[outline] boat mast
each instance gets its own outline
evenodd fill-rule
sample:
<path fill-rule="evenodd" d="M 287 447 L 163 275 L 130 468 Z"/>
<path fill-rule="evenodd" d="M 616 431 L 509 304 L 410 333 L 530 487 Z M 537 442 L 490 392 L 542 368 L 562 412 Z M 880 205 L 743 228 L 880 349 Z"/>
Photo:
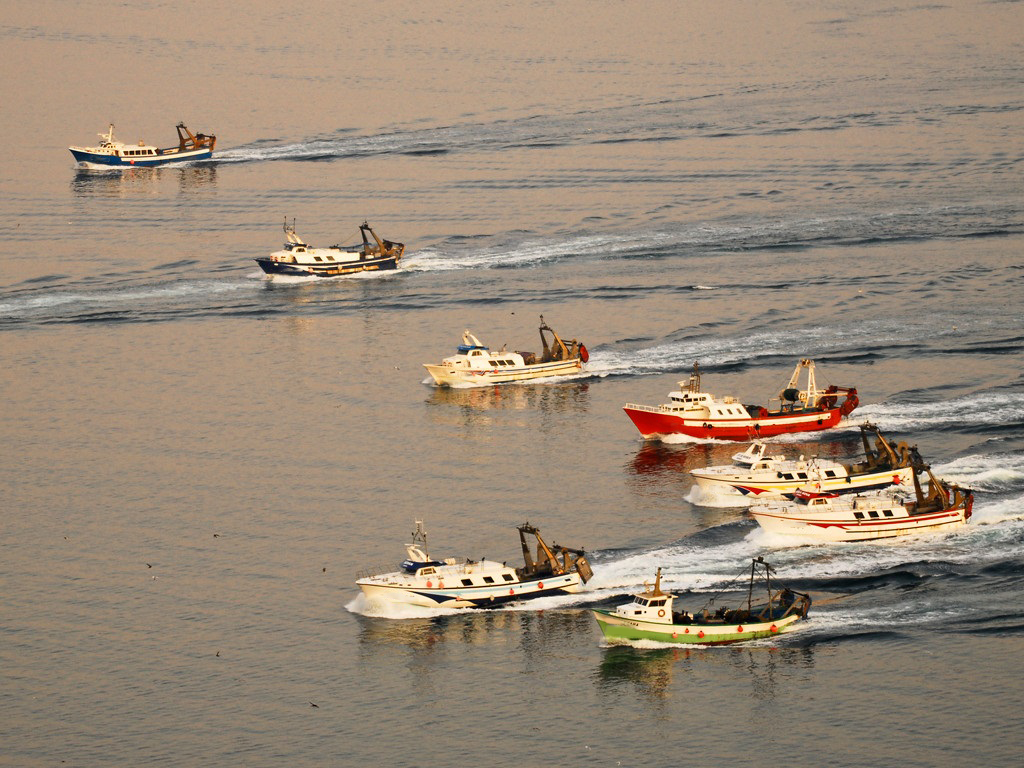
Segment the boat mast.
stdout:
<path fill-rule="evenodd" d="M 697 361 L 695 361 L 687 386 L 689 392 L 694 393 L 699 393 L 700 391 L 701 374 L 699 370 L 699 366 Z"/>

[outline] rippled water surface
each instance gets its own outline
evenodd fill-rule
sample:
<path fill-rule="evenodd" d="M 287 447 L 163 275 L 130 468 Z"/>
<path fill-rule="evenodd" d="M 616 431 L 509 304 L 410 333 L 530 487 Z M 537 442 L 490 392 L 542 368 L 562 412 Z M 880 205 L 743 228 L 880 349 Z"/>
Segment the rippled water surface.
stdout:
<path fill-rule="evenodd" d="M 0 330 L 4 508 L 0 555 L 0 765 L 686 765 L 691 763 L 924 766 L 1013 762 L 1024 746 L 1024 684 L 1015 664 L 1024 648 L 1024 215 L 1021 2 L 883 3 L 499 3 L 370 3 L 237 6 L 222 2 L 109 4 L 14 1 L 0 18 L 5 159 L 0 171 Z M 857 453 L 861 419 L 919 447 L 939 475 L 976 489 L 975 519 L 957 533 L 847 546 L 782 541 L 763 535 L 744 509 L 693 505 L 688 469 L 728 462 L 737 445 L 643 443 L 620 407 L 626 402 L 661 403 L 699 360 L 706 390 L 760 403 L 781 390 L 799 357 L 815 359 L 819 383 L 857 386 L 863 406 L 835 433 L 780 440 L 786 450 L 842 458 Z M 534 522 L 548 539 L 589 550 L 596 575 L 583 594 L 472 614 L 375 610 L 354 588 L 356 571 L 400 561 L 414 519 L 425 520 L 434 554 L 517 560 L 516 523 Z M 801 631 L 742 648 L 607 647 L 587 608 L 616 605 L 661 569 L 682 603 L 697 607 L 760 554 L 817 601 Z M 444 391 L 426 385 L 422 364 L 450 355 L 467 327 L 493 347 L 535 349 L 539 314 L 563 334 L 583 339 L 593 355 L 587 372 L 568 381 Z M 409 244 L 399 272 L 335 280 L 265 280 L 252 260 L 280 247 L 284 216 L 314 245 L 351 242 L 365 218 L 385 237 Z M 219 137 L 216 160 L 181 168 L 79 171 L 67 150 L 115 122 L 120 139 L 170 145 L 176 121 Z"/>

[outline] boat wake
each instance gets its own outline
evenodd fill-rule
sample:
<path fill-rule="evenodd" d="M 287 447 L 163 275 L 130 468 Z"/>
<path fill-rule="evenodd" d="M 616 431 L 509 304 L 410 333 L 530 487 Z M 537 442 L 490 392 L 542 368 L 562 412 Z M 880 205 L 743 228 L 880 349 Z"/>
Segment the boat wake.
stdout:
<path fill-rule="evenodd" d="M 924 431 L 942 428 L 965 428 L 976 429 L 980 426 L 1008 427 L 1018 429 L 1024 425 L 1021 415 L 1024 411 L 1024 393 L 1000 390 L 992 392 L 982 392 L 931 403 L 887 403 L 863 405 L 857 412 L 858 417 L 866 418 L 888 431 Z"/>
<path fill-rule="evenodd" d="M 357 596 L 345 605 L 345 609 L 352 613 L 375 618 L 402 619 L 420 619 L 464 613 L 466 609 L 445 608 L 441 607 L 431 608 L 417 606 L 409 604 L 386 601 L 370 602 L 361 591 Z"/>

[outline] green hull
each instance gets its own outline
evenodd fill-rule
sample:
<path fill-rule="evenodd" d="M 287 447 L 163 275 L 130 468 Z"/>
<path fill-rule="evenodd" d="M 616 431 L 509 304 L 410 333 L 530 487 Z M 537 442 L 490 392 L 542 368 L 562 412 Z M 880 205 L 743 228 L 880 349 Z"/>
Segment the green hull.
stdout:
<path fill-rule="evenodd" d="M 794 614 L 773 622 L 757 623 L 746 625 L 722 624 L 677 625 L 625 619 L 610 611 L 591 609 L 605 637 L 612 642 L 644 640 L 681 644 L 712 645 L 741 642 L 769 637 L 791 630 L 793 624 L 802 617 Z"/>

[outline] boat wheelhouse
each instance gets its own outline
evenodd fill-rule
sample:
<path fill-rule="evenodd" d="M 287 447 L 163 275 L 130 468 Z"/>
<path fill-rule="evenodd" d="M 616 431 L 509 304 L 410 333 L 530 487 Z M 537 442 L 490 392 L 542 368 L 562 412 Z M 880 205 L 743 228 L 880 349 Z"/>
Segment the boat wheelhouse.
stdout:
<path fill-rule="evenodd" d="M 589 359 L 589 353 L 583 343 L 574 338 L 567 343 L 551 328 L 545 323 L 541 314 L 539 331 L 543 350 L 539 356 L 532 352 L 517 351 L 509 352 L 504 349 L 494 352 L 480 342 L 478 338 L 467 330 L 463 333 L 462 344 L 458 345 L 456 355 L 444 358 L 440 364 L 423 364 L 434 381 L 438 386 L 462 387 L 504 383 L 578 374 Z M 545 333 L 551 334 L 550 343 Z"/>
<path fill-rule="evenodd" d="M 657 571 L 654 588 L 634 596 L 632 602 L 617 606 L 614 610 L 591 609 L 605 638 L 611 643 L 626 643 L 645 640 L 679 644 L 722 645 L 770 637 L 793 629 L 793 625 L 806 617 L 811 604 L 811 597 L 772 582 L 773 568 L 759 556 L 752 560 L 745 604 L 734 609 L 721 605 L 715 609 L 715 602 L 720 595 L 713 597 L 699 610 L 691 614 L 674 608 L 676 596 L 661 589 L 661 568 Z M 762 584 L 765 591 L 755 598 L 755 584 Z"/>
<path fill-rule="evenodd" d="M 725 500 L 739 504 L 748 504 L 755 499 L 791 499 L 801 487 L 812 487 L 818 491 L 846 494 L 885 489 L 894 486 L 909 486 L 913 476 L 913 449 L 903 442 L 893 446 L 874 424 L 866 423 L 860 426 L 865 458 L 859 461 L 845 463 L 817 457 L 791 459 L 779 454 L 769 455 L 764 441 L 755 441 L 744 451 L 733 455 L 733 465 L 712 466 L 691 471 L 699 492 L 694 499 L 695 503 Z M 869 441 L 869 434 L 874 436 L 874 449 Z"/>
<path fill-rule="evenodd" d="M 294 220 L 290 226 L 286 218 L 284 224 L 286 239 L 282 250 L 274 252 L 268 257 L 254 259 L 262 270 L 269 275 L 330 278 L 371 271 L 397 269 L 404 252 L 405 244 L 380 238 L 365 220 L 359 227 L 362 243 L 349 246 L 334 245 L 326 248 L 316 248 L 306 243 L 295 231 Z"/>
<path fill-rule="evenodd" d="M 125 144 L 114 138 L 114 125 L 110 124 L 107 134 L 98 134 L 102 140 L 97 147 L 84 147 L 70 146 L 69 150 L 80 165 L 85 168 L 107 170 L 115 168 L 147 167 L 211 159 L 216 142 L 216 136 L 203 134 L 193 134 L 182 122 L 176 125 L 178 136 L 178 146 L 159 148 L 141 141 L 134 145 Z"/>
<path fill-rule="evenodd" d="M 398 603 L 426 607 L 468 608 L 497 607 L 507 603 L 578 592 L 592 576 L 592 569 L 584 551 L 554 544 L 550 546 L 541 538 L 539 529 L 527 523 L 517 526 L 525 565 L 517 568 L 502 562 L 451 557 L 439 560 L 430 557 L 422 522 L 416 520 L 416 529 L 412 535 L 413 541 L 407 547 L 407 558 L 402 562 L 398 571 L 363 575 L 356 582 L 369 602 Z M 533 536 L 536 542 L 536 555 L 532 554 L 527 536 Z"/>
<path fill-rule="evenodd" d="M 701 390 L 701 374 L 697 362 L 688 380 L 679 382 L 680 390 L 668 393 L 669 403 L 657 406 L 626 403 L 624 410 L 646 440 L 678 436 L 699 439 L 751 440 L 782 434 L 824 430 L 834 427 L 859 405 L 856 388 L 832 386 L 820 391 L 816 385 L 814 361 L 802 358 L 798 363 L 788 384 L 767 407 L 742 404 L 733 396 L 716 397 Z M 807 370 L 807 385 L 802 390 L 799 386 L 799 378 L 803 370 Z"/>

